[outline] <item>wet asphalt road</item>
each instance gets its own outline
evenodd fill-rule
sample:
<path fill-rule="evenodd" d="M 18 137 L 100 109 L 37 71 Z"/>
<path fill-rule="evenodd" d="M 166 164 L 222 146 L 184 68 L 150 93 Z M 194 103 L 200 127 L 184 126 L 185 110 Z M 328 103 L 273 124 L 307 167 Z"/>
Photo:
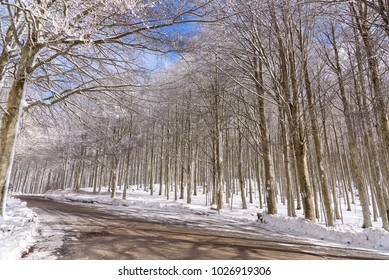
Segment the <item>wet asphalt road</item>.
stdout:
<path fill-rule="evenodd" d="M 156 213 L 163 216 L 163 212 L 155 213 L 156 209 L 130 209 L 124 213 L 116 210 L 115 206 L 103 207 L 97 207 L 86 204 L 58 202 L 37 197 L 29 197 L 25 196 L 20 198 L 27 202 L 28 207 L 32 208 L 38 215 L 39 220 L 37 242 L 24 257 L 28 259 L 97 260 L 135 260 L 210 259 L 214 260 L 227 259 L 247 260 L 252 259 L 258 260 L 345 259 L 389 259 L 389 256 L 368 251 L 334 247 L 323 244 L 319 245 L 299 238 L 277 234 L 259 229 L 254 232 L 238 229 L 231 231 L 220 229 L 212 230 L 200 225 L 202 217 L 198 216 L 199 224 L 187 223 L 183 220 L 170 219 L 168 211 L 165 220 L 158 219 L 151 221 L 142 217 Z M 196 215 L 194 212 L 185 215 Z M 191 216 L 191 220 L 197 219 Z"/>

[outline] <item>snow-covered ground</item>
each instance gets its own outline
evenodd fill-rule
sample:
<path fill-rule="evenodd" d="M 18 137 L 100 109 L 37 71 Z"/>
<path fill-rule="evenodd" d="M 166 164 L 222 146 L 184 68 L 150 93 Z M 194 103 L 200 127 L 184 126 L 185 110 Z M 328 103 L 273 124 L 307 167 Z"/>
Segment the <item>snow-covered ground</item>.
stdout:
<path fill-rule="evenodd" d="M 26 250 L 30 246 L 35 242 L 34 238 L 37 222 L 36 214 L 30 209 L 26 207 L 26 203 L 12 197 L 7 199 L 6 215 L 3 219 L 0 215 L 0 260 L 9 259 L 7 260 L 19 259 Z"/>
<path fill-rule="evenodd" d="M 249 226 L 254 229 L 258 227 L 273 231 L 279 234 L 295 235 L 305 239 L 322 244 L 329 243 L 333 246 L 348 248 L 361 248 L 384 253 L 389 255 L 389 232 L 383 231 L 380 219 L 373 223 L 374 228 L 362 229 L 362 217 L 360 205 L 353 205 L 352 211 L 342 210 L 343 221 L 337 221 L 336 227 L 330 228 L 325 227 L 324 222 L 313 223 L 303 218 L 303 211 L 297 211 L 297 218 L 286 217 L 286 206 L 281 203 L 278 204 L 279 215 L 267 215 L 264 209 L 259 209 L 257 201 L 248 205 L 248 210 L 242 210 L 240 196 L 234 195 L 232 206 L 226 203 L 224 209 L 218 213 L 208 204 L 204 194 L 192 197 L 192 204 L 188 205 L 184 200 L 174 201 L 174 193 L 170 194 L 170 201 L 165 196 L 161 196 L 156 193 L 152 196 L 147 192 L 132 185 L 128 190 L 126 201 L 121 199 L 121 190 L 117 190 L 117 198 L 110 198 L 110 194 L 105 190 L 99 194 L 93 194 L 91 189 L 82 189 L 78 194 L 74 190 L 58 191 L 51 191 L 45 194 L 46 198 L 63 201 L 88 202 L 88 205 L 107 206 L 111 205 L 124 211 L 132 207 L 158 210 L 153 212 L 154 218 L 159 219 L 154 215 L 166 215 L 168 211 L 169 218 L 176 213 L 178 219 L 182 219 L 181 212 L 188 211 L 207 215 L 212 220 L 212 224 L 220 224 L 218 228 L 223 230 L 223 224 L 228 220 L 232 224 Z M 35 223 L 29 221 L 35 221 L 32 211 L 28 210 L 23 203 L 15 199 L 11 199 L 8 209 L 8 218 L 1 222 L 0 241 L 0 259 L 13 259 L 32 242 L 34 231 Z M 261 213 L 264 220 L 263 224 L 258 220 L 257 213 Z M 157 192 L 159 188 L 157 184 L 155 188 Z"/>

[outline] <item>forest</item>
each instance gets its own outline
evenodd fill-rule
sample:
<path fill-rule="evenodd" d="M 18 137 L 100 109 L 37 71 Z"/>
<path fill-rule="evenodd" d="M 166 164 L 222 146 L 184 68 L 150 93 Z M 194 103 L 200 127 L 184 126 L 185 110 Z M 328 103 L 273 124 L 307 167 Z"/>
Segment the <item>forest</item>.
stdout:
<path fill-rule="evenodd" d="M 277 202 L 287 205 L 287 215 L 293 217 L 302 209 L 305 218 L 313 222 L 322 221 L 331 228 L 341 217 L 340 206 L 351 212 L 351 204 L 361 204 L 363 227 L 368 228 L 380 218 L 384 230 L 389 231 L 389 0 L 324 1 L 248 0 L 177 0 L 167 1 L 115 0 L 67 1 L 45 0 L 0 1 L 0 115 L 1 119 L 0 150 L 0 201 L 4 208 L 7 186 L 11 185 L 14 193 L 41 194 L 51 190 L 92 188 L 95 194 L 107 187 L 112 198 L 120 188 L 123 200 L 128 196 L 127 187 L 134 185 L 155 196 L 165 196 L 167 200 L 181 200 L 188 204 L 201 192 L 210 200 L 203 202 L 218 208 L 229 207 L 233 195 L 240 196 L 243 210 L 255 201 L 270 214 L 277 214 Z"/>

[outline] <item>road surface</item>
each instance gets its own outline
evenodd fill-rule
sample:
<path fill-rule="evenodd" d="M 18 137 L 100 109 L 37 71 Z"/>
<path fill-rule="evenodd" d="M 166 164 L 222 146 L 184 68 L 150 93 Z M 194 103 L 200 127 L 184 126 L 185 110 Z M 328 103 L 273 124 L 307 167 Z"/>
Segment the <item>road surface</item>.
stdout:
<path fill-rule="evenodd" d="M 98 207 L 86 204 L 58 202 L 37 197 L 25 197 L 19 197 L 27 203 L 28 207 L 32 208 L 39 216 L 37 243 L 23 256 L 28 259 L 99 260 L 129 260 L 200 259 L 268 259 L 290 260 L 301 259 L 389 259 L 389 256 L 381 255 L 369 251 L 340 248 L 294 237 L 271 233 L 258 228 L 254 231 L 246 230 L 230 224 L 218 228 L 216 223 L 212 225 L 212 217 L 205 218 L 195 213 L 184 213 L 192 216 L 187 220 L 199 222 L 186 222 L 185 217 L 179 220 L 171 213 L 152 209 L 128 208 L 125 212 L 121 212 L 120 208 L 114 206 Z M 156 217 L 154 222 L 151 217 Z"/>

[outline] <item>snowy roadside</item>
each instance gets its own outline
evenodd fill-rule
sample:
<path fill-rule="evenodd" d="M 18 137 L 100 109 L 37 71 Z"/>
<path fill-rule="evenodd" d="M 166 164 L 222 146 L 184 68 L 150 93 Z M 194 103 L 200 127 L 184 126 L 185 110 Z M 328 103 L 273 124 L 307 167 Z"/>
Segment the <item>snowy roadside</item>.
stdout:
<path fill-rule="evenodd" d="M 338 223 L 337 227 L 329 228 L 325 227 L 322 223 L 313 223 L 303 218 L 301 214 L 295 218 L 287 217 L 283 207 L 280 204 L 280 210 L 278 215 L 269 215 L 251 204 L 248 210 L 241 210 L 239 207 L 239 200 L 236 196 L 233 209 L 227 208 L 223 209 L 218 215 L 211 215 L 217 221 L 220 216 L 220 223 L 227 219 L 255 227 L 259 227 L 268 230 L 273 231 L 279 234 L 285 234 L 297 236 L 303 238 L 313 239 L 320 243 L 324 242 L 331 243 L 331 245 L 348 248 L 368 249 L 389 255 L 389 233 L 380 228 L 377 222 L 373 228 L 363 229 L 355 222 L 359 220 L 357 211 L 345 215 L 344 224 Z M 203 214 L 215 213 L 210 206 L 204 206 L 204 198 L 198 197 L 194 197 L 191 206 L 180 201 L 166 200 L 165 196 L 151 196 L 146 192 L 132 188 L 130 190 L 126 200 L 118 198 L 110 198 L 109 193 L 97 194 L 93 194 L 90 189 L 84 189 L 77 193 L 73 190 L 59 191 L 50 191 L 44 196 L 48 199 L 96 204 L 120 206 L 124 208 L 130 206 L 142 207 L 156 209 L 160 211 L 164 209 L 184 209 Z M 264 221 L 262 224 L 257 218 L 257 212 L 262 212 Z M 117 195 L 120 197 L 120 190 Z"/>
<path fill-rule="evenodd" d="M 221 229 L 226 220 L 238 227 L 244 226 L 254 229 L 259 227 L 280 234 L 292 235 L 322 244 L 325 242 L 337 247 L 367 249 L 389 255 L 389 233 L 381 229 L 378 221 L 373 228 L 365 229 L 360 228 L 359 209 L 344 213 L 344 224 L 339 223 L 335 228 L 327 228 L 320 222 L 315 224 L 304 219 L 301 213 L 295 218 L 287 217 L 285 209 L 279 204 L 279 215 L 268 215 L 253 204 L 246 210 L 241 210 L 238 196 L 234 197 L 234 203 L 232 209 L 227 206 L 218 214 L 209 206 L 204 206 L 204 199 L 201 195 L 193 197 L 191 206 L 181 201 L 168 200 L 163 196 L 152 196 L 147 192 L 131 187 L 126 200 L 119 198 L 121 194 L 119 190 L 116 198 L 111 198 L 107 192 L 99 194 L 93 194 L 90 189 L 82 189 L 78 194 L 74 190 L 58 191 L 51 191 L 45 194 L 45 198 L 56 200 L 78 202 L 101 205 L 111 205 L 120 207 L 124 211 L 130 207 L 154 209 L 159 210 L 152 213 L 162 213 L 166 210 L 170 210 L 170 214 L 177 211 L 177 219 L 181 219 L 178 213 L 188 211 L 210 217 L 213 223 L 219 223 Z M 36 232 L 37 219 L 36 214 L 17 198 L 8 198 L 7 203 L 7 211 L 5 219 L 0 218 L 0 260 L 20 259 L 22 255 L 34 242 L 34 236 Z M 262 212 L 264 224 L 257 220 L 257 212 Z"/>
<path fill-rule="evenodd" d="M 4 218 L 0 217 L 0 260 L 15 260 L 20 259 L 23 254 L 34 242 L 34 236 L 36 232 L 37 218 L 36 214 L 31 209 L 27 208 L 26 203 L 16 198 L 7 198 L 6 216 Z"/>

